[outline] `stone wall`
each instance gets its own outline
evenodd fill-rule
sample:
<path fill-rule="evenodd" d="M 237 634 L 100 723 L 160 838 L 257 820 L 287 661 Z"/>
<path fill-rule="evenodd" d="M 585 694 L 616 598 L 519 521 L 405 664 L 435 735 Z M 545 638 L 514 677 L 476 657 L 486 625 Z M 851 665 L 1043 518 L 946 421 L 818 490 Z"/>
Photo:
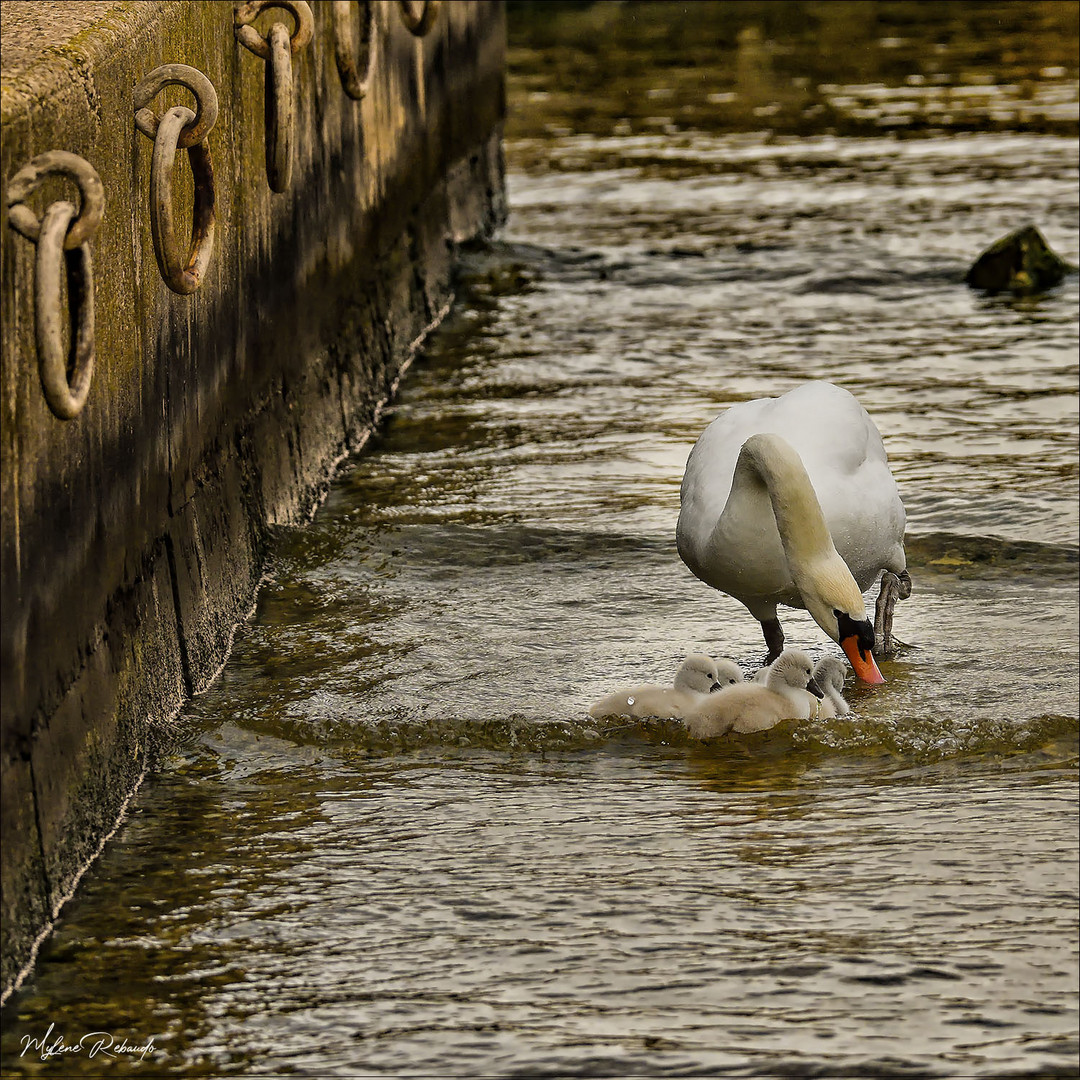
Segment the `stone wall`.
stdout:
<path fill-rule="evenodd" d="M 188 696 L 206 687 L 224 662 L 234 628 L 251 608 L 272 524 L 302 522 L 317 503 L 337 462 L 363 444 L 421 339 L 447 311 L 456 244 L 489 233 L 505 213 L 500 144 L 506 28 L 501 3 L 443 1 L 427 36 L 413 36 L 392 0 L 371 3 L 378 46 L 369 91 L 359 102 L 344 94 L 335 60 L 331 2 L 314 2 L 314 40 L 294 58 L 296 125 L 292 182 L 284 194 L 270 192 L 264 162 L 264 61 L 236 42 L 230 3 L 146 0 L 138 3 L 50 5 L 88 23 L 4 66 L 2 88 L 2 166 L 5 185 L 28 160 L 49 149 L 73 151 L 94 165 L 105 187 L 105 217 L 91 243 L 96 293 L 96 367 L 87 405 L 74 420 L 59 420 L 47 409 L 38 374 L 34 316 L 34 245 L 8 227 L 2 238 L 2 375 L 0 379 L 0 581 L 3 609 L 0 649 L 3 989 L 7 996 L 80 875 L 97 854 L 147 767 L 148 754 Z M 168 290 L 157 270 L 148 211 L 152 142 L 134 128 L 133 87 L 162 63 L 187 63 L 207 74 L 217 90 L 221 112 L 208 141 L 215 173 L 217 225 L 213 257 L 199 291 L 184 297 Z M 188 237 L 194 185 L 182 150 L 175 166 L 175 210 Z M 73 184 L 52 178 L 29 201 L 39 215 L 54 197 L 73 199 Z M 169 85 L 154 102 L 155 111 L 193 101 L 185 89 Z M 294 19 L 277 7 L 258 16 L 258 29 Z M 348 5 L 356 28 L 368 5 Z"/>

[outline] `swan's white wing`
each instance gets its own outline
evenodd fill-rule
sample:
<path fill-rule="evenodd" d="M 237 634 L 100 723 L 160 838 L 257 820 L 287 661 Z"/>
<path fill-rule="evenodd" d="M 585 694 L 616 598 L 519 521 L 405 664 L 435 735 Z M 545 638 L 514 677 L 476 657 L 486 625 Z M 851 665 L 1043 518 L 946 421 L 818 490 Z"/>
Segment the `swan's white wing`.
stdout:
<path fill-rule="evenodd" d="M 743 601 L 754 611 L 754 596 L 768 603 L 798 603 L 767 495 L 741 493 L 738 514 L 729 514 L 719 535 L 716 530 L 729 499 L 736 462 L 743 443 L 754 433 L 768 432 L 780 435 L 799 453 L 817 495 L 836 547 L 864 591 L 882 568 L 903 569 L 904 512 L 879 432 L 870 417 L 850 392 L 829 383 L 811 381 L 777 398 L 763 398 L 733 406 L 707 427 L 690 454 L 682 486 L 682 504 L 677 533 L 680 554 L 697 577 Z"/>

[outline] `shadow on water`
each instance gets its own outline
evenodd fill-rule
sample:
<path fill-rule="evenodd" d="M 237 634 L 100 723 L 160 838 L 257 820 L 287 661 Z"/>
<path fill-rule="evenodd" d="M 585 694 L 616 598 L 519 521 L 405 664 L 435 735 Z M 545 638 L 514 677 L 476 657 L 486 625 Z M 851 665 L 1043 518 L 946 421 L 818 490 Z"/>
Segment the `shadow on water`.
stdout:
<path fill-rule="evenodd" d="M 466 255 L 454 311 L 427 345 L 367 452 L 342 473 L 310 527 L 281 531 L 257 606 L 219 680 L 182 715 L 176 744 L 66 911 L 33 976 L 3 1012 L 4 1076 L 100 1076 L 101 1060 L 26 1050 L 53 1026 L 70 1042 L 98 1029 L 155 1046 L 144 1062 L 122 1054 L 107 1064 L 113 1075 L 766 1076 L 1075 1076 L 1078 716 L 1077 277 L 1034 299 L 983 298 L 960 284 L 967 265 L 993 239 L 1034 218 L 1063 257 L 1079 262 L 1076 4 L 880 3 L 510 4 L 507 157 L 512 216 L 497 242 Z M 669 681 L 688 650 L 730 656 L 748 675 L 762 660 L 761 630 L 742 608 L 699 584 L 680 563 L 673 539 L 682 470 L 696 435 L 726 405 L 786 390 L 806 377 L 837 380 L 858 395 L 881 429 L 906 506 L 913 593 L 895 616 L 902 651 L 884 665 L 884 688 L 846 688 L 853 715 L 702 745 L 671 721 L 593 721 L 587 706 L 617 686 Z M 805 613 L 785 613 L 785 633 L 816 657 L 832 648 Z"/>

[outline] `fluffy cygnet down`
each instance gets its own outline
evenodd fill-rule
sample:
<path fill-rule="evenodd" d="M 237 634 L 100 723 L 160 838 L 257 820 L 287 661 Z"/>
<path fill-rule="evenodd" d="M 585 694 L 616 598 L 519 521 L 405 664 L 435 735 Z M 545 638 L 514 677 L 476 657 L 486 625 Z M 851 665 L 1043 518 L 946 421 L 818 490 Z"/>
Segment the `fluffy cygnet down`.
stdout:
<path fill-rule="evenodd" d="M 672 688 L 648 684 L 629 688 L 607 695 L 590 707 L 589 714 L 594 718 L 617 716 L 636 718 L 650 717 L 682 719 L 708 697 L 712 691 L 744 681 L 742 672 L 734 662 L 722 659 L 717 662 L 705 654 L 692 653 L 680 664 Z"/>
<path fill-rule="evenodd" d="M 822 719 L 847 715 L 852 711 L 843 696 L 847 668 L 843 661 L 833 655 L 825 655 L 818 660 L 814 668 L 813 680 L 823 693 L 819 715 Z"/>
<path fill-rule="evenodd" d="M 700 739 L 714 738 L 729 733 L 747 733 L 765 730 L 785 719 L 807 719 L 817 714 L 817 697 L 821 692 L 813 681 L 813 665 L 806 653 L 798 650 L 785 650 L 771 666 L 764 684 L 754 682 L 721 690 L 700 701 L 698 707 L 685 717 L 690 736 Z"/>
<path fill-rule="evenodd" d="M 820 658 L 814 666 L 813 679 L 823 695 L 817 716 L 821 718 L 830 718 L 849 714 L 851 710 L 843 695 L 847 671 L 846 666 L 843 661 L 833 655 L 825 655 Z M 771 669 L 768 665 L 757 670 L 753 678 L 754 683 L 765 684 Z"/>

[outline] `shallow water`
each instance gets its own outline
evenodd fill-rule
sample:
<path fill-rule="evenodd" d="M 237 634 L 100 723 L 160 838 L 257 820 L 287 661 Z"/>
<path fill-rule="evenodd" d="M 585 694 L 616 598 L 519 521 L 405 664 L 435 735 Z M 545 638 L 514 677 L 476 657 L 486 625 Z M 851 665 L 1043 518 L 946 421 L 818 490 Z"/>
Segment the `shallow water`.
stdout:
<path fill-rule="evenodd" d="M 627 109 L 620 80 L 597 84 L 591 123 L 566 124 L 551 42 L 531 51 L 517 38 L 510 98 L 521 109 L 509 129 L 511 221 L 491 248 L 470 255 L 454 310 L 410 375 L 380 437 L 338 481 L 310 527 L 281 533 L 267 584 L 220 680 L 184 714 L 180 749 L 147 784 L 2 1019 L 5 1075 L 100 1075 L 88 1044 L 44 1061 L 33 1039 L 105 1031 L 152 1051 L 117 1053 L 116 1074 L 937 1076 L 1076 1075 L 1078 958 L 1077 277 L 1037 299 L 985 298 L 958 284 L 969 262 L 998 235 L 1034 219 L 1061 255 L 1078 262 L 1077 144 L 1059 116 L 1033 125 L 978 115 L 959 130 L 865 131 L 821 120 L 797 137 L 730 118 L 714 130 L 681 109 L 677 79 L 664 128 Z M 617 684 L 666 680 L 689 649 L 727 654 L 750 670 L 763 655 L 758 624 L 683 569 L 673 546 L 682 466 L 697 434 L 726 404 L 784 390 L 810 376 L 849 387 L 879 423 L 908 511 L 913 597 L 897 606 L 896 633 L 906 644 L 878 690 L 848 687 L 855 714 L 710 746 L 693 745 L 673 723 L 596 723 L 586 706 Z M 817 656 L 829 646 L 805 612 L 783 617 L 788 637 Z M 1031 95 L 1075 101 L 1075 67 L 1037 80 Z M 796 57 L 807 43 L 795 30 L 770 55 Z"/>

